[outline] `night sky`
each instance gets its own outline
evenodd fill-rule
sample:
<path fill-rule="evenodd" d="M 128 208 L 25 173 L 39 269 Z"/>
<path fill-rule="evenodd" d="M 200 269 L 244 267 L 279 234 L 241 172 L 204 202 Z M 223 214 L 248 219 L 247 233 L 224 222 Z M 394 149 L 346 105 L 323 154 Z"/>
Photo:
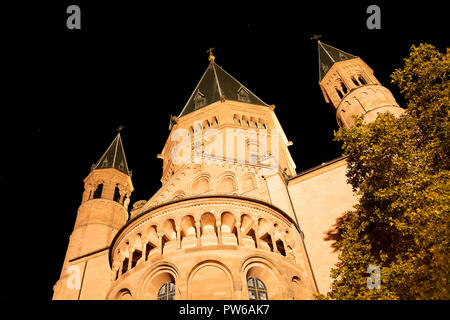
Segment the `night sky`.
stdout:
<path fill-rule="evenodd" d="M 299 3 L 296 7 L 279 1 L 272 4 L 252 3 L 211 2 L 198 5 L 186 1 L 183 6 L 173 1 L 165 6 L 126 2 L 74 1 L 45 4 L 22 5 L 3 12 L 6 24 L 3 48 L 7 79 L 3 86 L 1 138 L 0 183 L 2 198 L 2 272 L 11 288 L 6 298 L 22 298 L 25 291 L 29 299 L 51 299 L 53 286 L 58 279 L 83 190 L 83 180 L 115 137 L 119 126 L 124 126 L 122 137 L 129 167 L 133 172 L 134 189 L 130 206 L 137 200 L 147 200 L 161 187 L 162 160 L 156 158 L 168 137 L 169 115 L 179 115 L 208 64 L 206 49 L 214 46 L 217 63 L 265 102 L 276 105 L 275 111 L 288 138 L 295 143 L 290 149 L 299 172 L 341 156 L 340 145 L 333 141 L 333 133 L 338 128 L 332 108 L 325 103 L 318 84 L 317 42 L 309 39 L 315 34 L 322 34 L 322 41 L 361 58 L 373 69 L 378 80 L 392 91 L 400 105 L 405 105 L 397 89 L 390 82 L 390 74 L 402 65 L 402 59 L 409 55 L 410 45 L 428 42 L 444 52 L 449 40 L 448 7 L 444 1 L 408 2 L 392 4 L 378 1 L 352 3 L 345 1 Z M 66 25 L 66 7 L 77 3 L 81 9 L 81 30 L 67 30 Z M 381 30 L 369 30 L 366 26 L 366 7 L 377 3 L 381 8 Z"/>

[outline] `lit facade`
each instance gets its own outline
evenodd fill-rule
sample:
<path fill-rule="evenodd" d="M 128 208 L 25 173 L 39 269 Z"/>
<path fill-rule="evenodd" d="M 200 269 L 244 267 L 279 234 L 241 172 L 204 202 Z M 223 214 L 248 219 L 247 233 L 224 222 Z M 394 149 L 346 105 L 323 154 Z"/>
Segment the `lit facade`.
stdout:
<path fill-rule="evenodd" d="M 180 115 L 171 119 L 170 133 L 162 152 L 158 156 L 163 161 L 162 186 L 149 200 L 135 202 L 132 209 L 128 208 L 133 187 L 120 132 L 85 180 L 85 189 L 60 277 L 54 288 L 54 299 L 314 299 L 314 294 L 328 292 L 331 281 L 329 271 L 337 261 L 337 253 L 332 247 L 337 219 L 357 202 L 346 180 L 346 161 L 340 158 L 297 175 L 288 147 L 293 144 L 286 137 L 274 111 L 275 106 L 268 105 L 216 64 L 210 52 L 210 63 Z M 381 86 L 368 66 L 359 58 L 319 42 L 320 85 L 326 101 L 331 103 L 341 126 L 352 126 L 352 114 L 363 114 L 371 122 L 379 111 L 399 114 L 403 111 L 387 89 Z M 79 272 L 80 286 L 68 285 Z"/>

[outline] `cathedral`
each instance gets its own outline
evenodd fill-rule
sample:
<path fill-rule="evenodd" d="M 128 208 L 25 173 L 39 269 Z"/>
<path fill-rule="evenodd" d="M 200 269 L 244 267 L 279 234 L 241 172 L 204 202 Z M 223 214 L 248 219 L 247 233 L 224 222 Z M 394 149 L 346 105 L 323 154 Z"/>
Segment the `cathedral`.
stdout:
<path fill-rule="evenodd" d="M 55 285 L 53 299 L 82 300 L 120 300 L 124 299 L 195 300 L 205 299 L 224 300 L 297 300 L 314 299 L 315 294 L 329 292 L 331 283 L 330 270 L 338 260 L 338 254 L 333 247 L 333 236 L 338 218 L 358 201 L 346 181 L 346 159 L 342 157 L 297 174 L 289 150 L 290 142 L 277 118 L 274 105 L 268 105 L 216 63 L 214 55 L 209 51 L 209 64 L 179 116 L 171 116 L 170 132 L 162 151 L 158 156 L 162 161 L 162 184 L 159 190 L 147 200 L 139 200 L 130 207 L 130 197 L 133 190 L 132 175 L 127 163 L 120 132 L 84 180 L 84 190 L 59 279 Z M 352 127 L 355 115 L 363 115 L 366 122 L 373 121 L 380 112 L 390 112 L 397 116 L 403 113 L 390 91 L 379 83 L 370 67 L 360 58 L 318 41 L 319 71 L 319 85 L 325 99 L 334 109 L 339 127 Z"/>

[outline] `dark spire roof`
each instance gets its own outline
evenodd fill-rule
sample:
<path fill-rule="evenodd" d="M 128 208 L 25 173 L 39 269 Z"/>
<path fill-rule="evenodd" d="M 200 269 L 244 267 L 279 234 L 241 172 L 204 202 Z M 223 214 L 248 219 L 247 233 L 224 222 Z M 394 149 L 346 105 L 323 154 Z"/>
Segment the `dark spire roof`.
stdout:
<path fill-rule="evenodd" d="M 321 81 L 331 67 L 335 62 L 357 58 L 357 56 L 352 55 L 341 50 L 326 44 L 318 40 L 318 45 L 319 67 L 319 82 Z"/>
<path fill-rule="evenodd" d="M 210 62 L 200 81 L 183 109 L 179 117 L 183 116 L 217 101 L 220 101 L 222 96 L 224 99 L 245 102 L 258 105 L 269 106 L 244 86 L 214 62 L 214 59 L 210 59 Z"/>
<path fill-rule="evenodd" d="M 116 137 L 97 163 L 92 166 L 91 170 L 107 168 L 113 168 L 118 170 L 130 176 L 131 178 L 131 171 L 129 171 L 122 142 L 121 137 L 119 132 Z"/>

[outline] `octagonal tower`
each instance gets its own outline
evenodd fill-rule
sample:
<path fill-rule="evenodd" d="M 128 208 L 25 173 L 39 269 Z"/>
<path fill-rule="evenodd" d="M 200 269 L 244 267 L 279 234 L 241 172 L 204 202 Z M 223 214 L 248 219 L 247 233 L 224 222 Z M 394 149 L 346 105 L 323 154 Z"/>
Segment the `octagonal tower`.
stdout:
<path fill-rule="evenodd" d="M 120 228 L 125 225 L 129 217 L 128 207 L 133 187 L 131 180 L 131 171 L 129 171 L 120 134 L 119 133 L 97 163 L 93 165 L 90 173 L 84 180 L 84 189 L 74 228 L 70 238 L 60 278 L 54 287 L 54 294 L 53 299 L 105 299 L 107 291 L 111 285 L 110 270 L 108 259 L 108 250 L 112 240 Z"/>
<path fill-rule="evenodd" d="M 319 83 L 326 102 L 330 104 L 335 112 L 337 121 L 339 126 L 350 127 L 354 124 L 354 115 L 358 116 L 363 115 L 366 122 L 370 122 L 374 121 L 379 113 L 389 112 L 398 117 L 405 112 L 397 103 L 391 92 L 386 88 L 380 84 L 373 74 L 373 70 L 360 58 L 352 55 L 322 42 L 318 40 L 319 62 Z"/>

